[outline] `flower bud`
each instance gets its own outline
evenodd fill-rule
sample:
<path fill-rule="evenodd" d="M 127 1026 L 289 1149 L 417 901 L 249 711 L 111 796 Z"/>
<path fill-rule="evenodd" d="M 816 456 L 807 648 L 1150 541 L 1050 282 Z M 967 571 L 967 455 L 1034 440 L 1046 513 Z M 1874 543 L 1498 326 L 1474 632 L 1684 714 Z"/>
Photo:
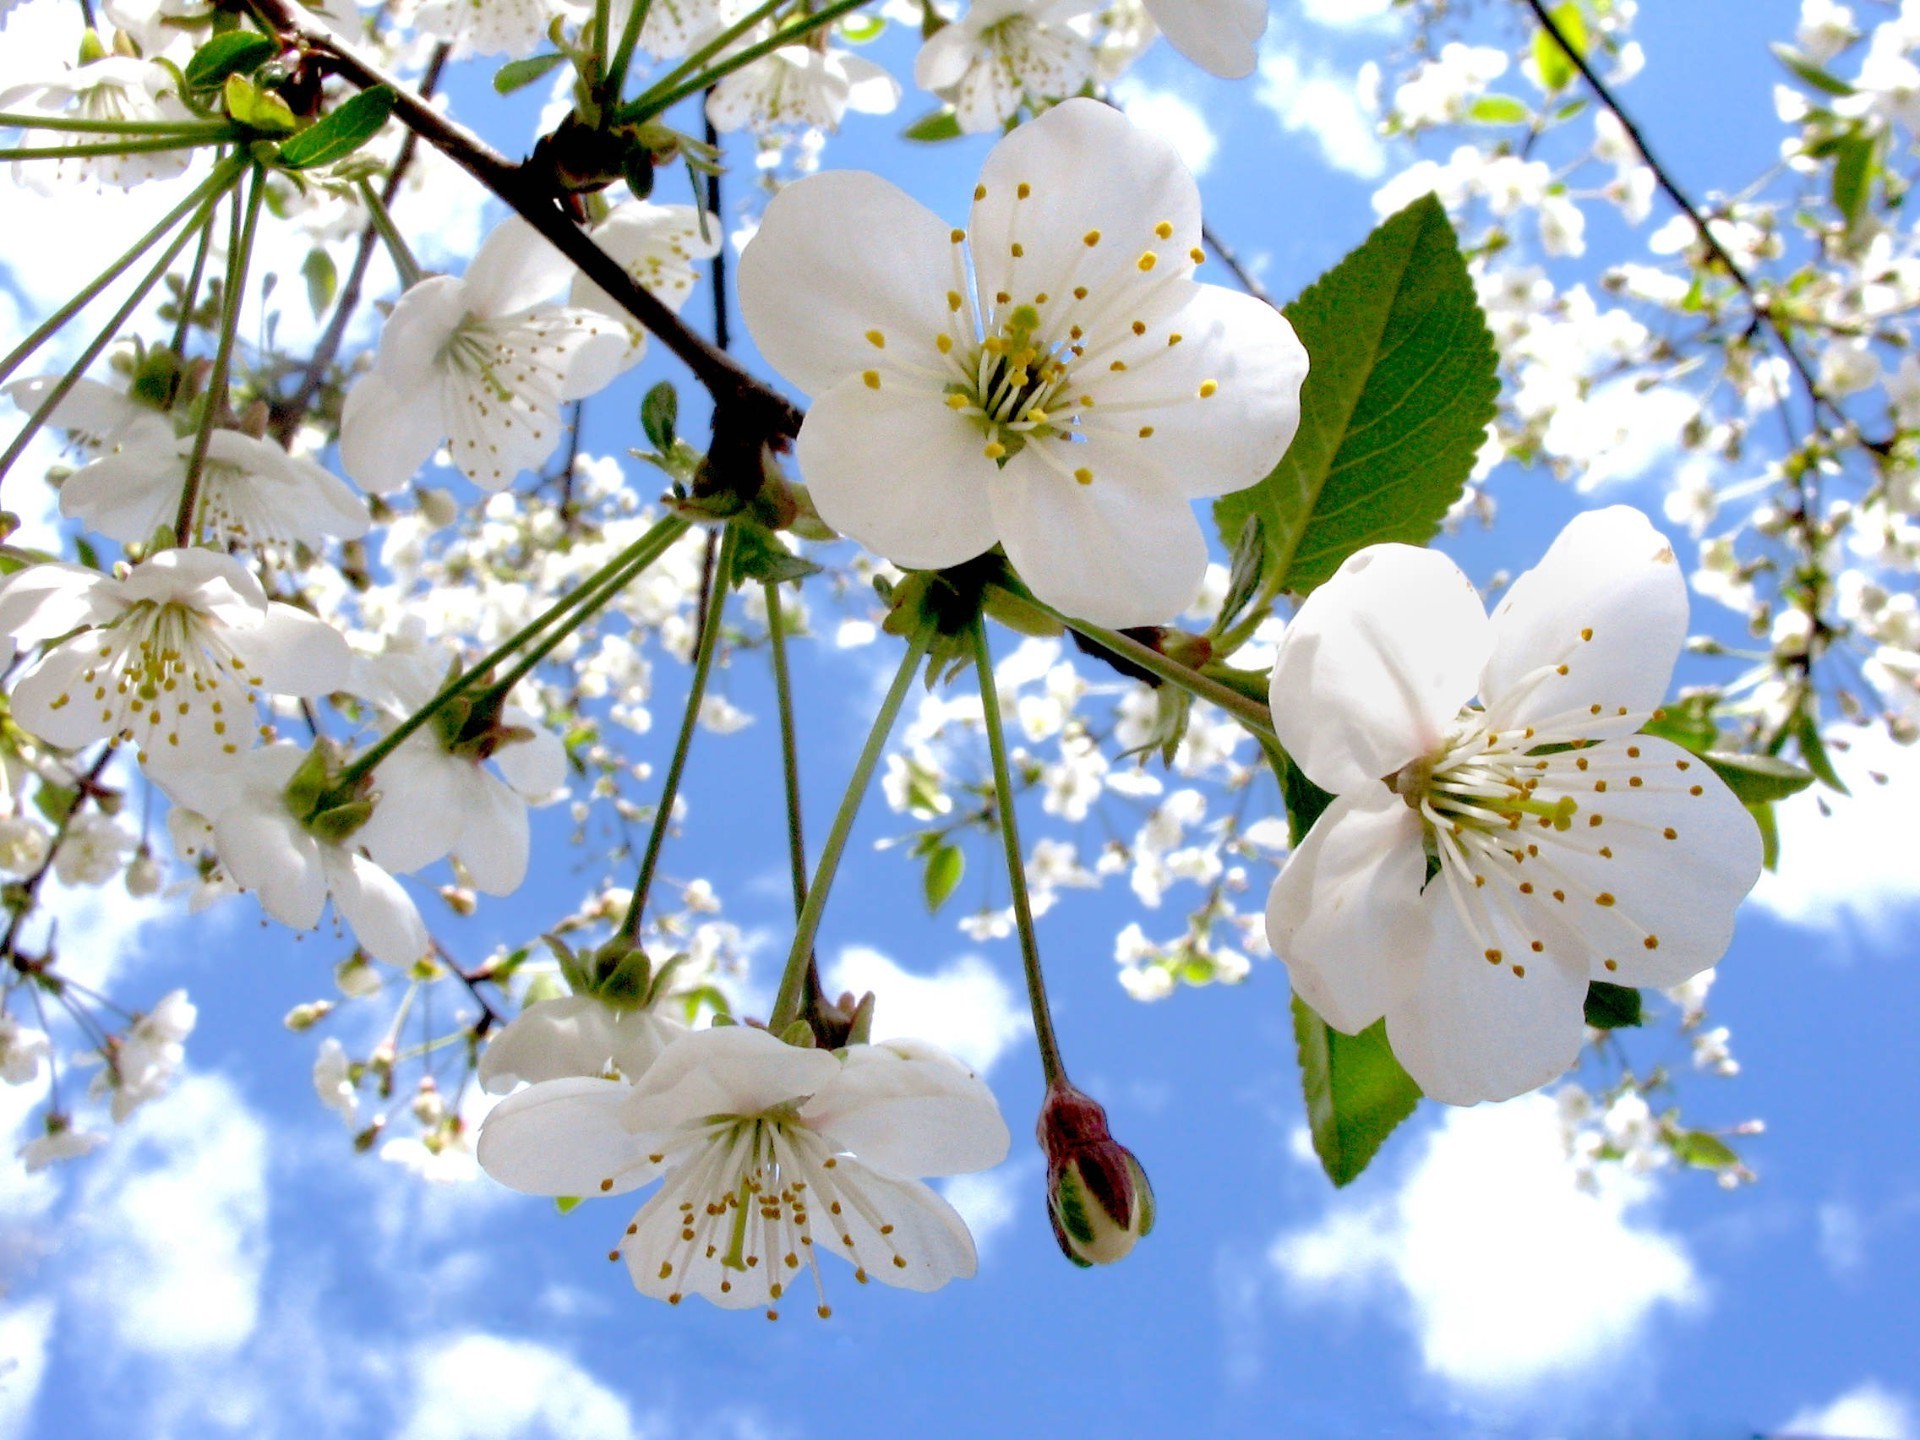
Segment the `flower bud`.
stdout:
<path fill-rule="evenodd" d="M 287 1012 L 283 1020 L 284 1027 L 297 1033 L 306 1031 L 323 1019 L 335 1008 L 332 1001 L 323 999 L 297 1005 Z"/>
<path fill-rule="evenodd" d="M 1152 1231 L 1155 1215 L 1152 1191 L 1144 1171 L 1130 1150 L 1111 1139 L 1103 1107 L 1071 1085 L 1061 1080 L 1050 1088 L 1037 1125 L 1037 1137 L 1047 1161 L 1049 1211 L 1055 1237 L 1065 1257 L 1080 1267 L 1117 1262 L 1128 1254 L 1137 1240 Z"/>

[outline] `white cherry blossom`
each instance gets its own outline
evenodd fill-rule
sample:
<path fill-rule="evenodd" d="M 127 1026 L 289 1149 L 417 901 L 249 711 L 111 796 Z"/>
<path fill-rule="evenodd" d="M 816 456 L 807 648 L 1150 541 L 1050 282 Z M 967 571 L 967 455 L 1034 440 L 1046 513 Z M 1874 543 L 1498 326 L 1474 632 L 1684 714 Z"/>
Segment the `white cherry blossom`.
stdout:
<path fill-rule="evenodd" d="M 418 9 L 413 22 L 422 31 L 453 43 L 460 54 L 497 55 L 519 59 L 532 54 L 546 38 L 549 26 L 557 16 L 575 16 L 578 10 L 563 0 L 432 0 Z"/>
<path fill-rule="evenodd" d="M 48 1115 L 44 1134 L 22 1144 L 17 1152 L 27 1173 L 37 1173 L 50 1165 L 84 1157 L 106 1143 L 108 1137 L 102 1132 L 74 1129 L 64 1116 Z"/>
<path fill-rule="evenodd" d="M 519 1085 L 577 1076 L 639 1078 L 672 1042 L 686 1034 L 686 1026 L 646 1005 L 614 1006 L 593 995 L 571 995 L 536 1002 L 526 1007 L 510 1024 L 491 1038 L 478 1063 L 477 1078 L 488 1093 L 506 1094 Z"/>
<path fill-rule="evenodd" d="M 526 1193 L 585 1196 L 622 1193 L 663 1180 L 616 1246 L 640 1292 L 675 1303 L 694 1293 L 727 1308 L 765 1306 L 772 1315 L 804 1270 L 810 1273 L 819 1314 L 829 1313 L 819 1270 L 823 1251 L 853 1263 L 858 1277 L 925 1292 L 973 1274 L 977 1258 L 967 1227 L 950 1205 L 917 1178 L 983 1170 L 1004 1159 L 1010 1139 L 991 1092 L 978 1077 L 943 1052 L 917 1042 L 851 1046 L 841 1053 L 791 1047 L 764 1030 L 732 1025 L 694 1033 L 676 1042 L 635 1083 L 589 1078 L 547 1080 L 509 1097 L 488 1114 L 479 1141 L 480 1163 L 497 1181 Z"/>
<path fill-rule="evenodd" d="M 630 201 L 615 207 L 591 232 L 596 243 L 621 265 L 630 277 L 677 314 L 692 294 L 700 278 L 697 263 L 718 254 L 723 233 L 717 218 L 689 206 Z M 647 333 L 598 285 L 581 273 L 574 278 L 569 304 L 617 322 L 587 348 L 594 352 L 581 361 L 597 374 L 602 367 L 618 372 L 637 364 L 644 354 Z"/>
<path fill-rule="evenodd" d="M 1090 38 L 1068 23 L 1094 9 L 1094 0 L 978 0 L 959 21 L 943 26 L 924 42 L 915 62 L 915 81 L 921 88 L 940 93 L 953 104 L 956 121 L 963 133 L 997 131 L 1024 106 L 1037 110 L 1041 104 L 1075 95 L 1093 77 L 1095 54 Z"/>
<path fill-rule="evenodd" d="M 454 464 L 482 489 L 502 490 L 522 471 L 544 463 L 562 437 L 561 404 L 593 392 L 613 377 L 609 368 L 579 364 L 591 341 L 611 329 L 604 316 L 547 303 L 573 272 L 569 262 L 524 221 L 510 216 L 489 235 L 463 277 L 431 276 L 407 289 L 387 320 L 373 368 L 350 391 L 341 419 L 340 456 L 346 472 L 368 490 L 383 494 L 406 485 L 446 438 Z"/>
<path fill-rule="evenodd" d="M 1488 618 L 1470 582 L 1446 556 L 1398 544 L 1364 548 L 1308 598 L 1280 642 L 1271 697 L 1277 736 L 1308 779 L 1337 797 L 1289 860 L 1268 902 L 1268 935 L 1301 997 L 1338 1030 L 1355 1034 L 1384 1015 L 1393 1052 L 1430 1097 L 1459 1105 L 1506 1098 L 1541 1085 L 1571 1065 L 1583 1042 L 1583 1003 L 1589 980 L 1668 988 L 1715 963 L 1731 938 L 1735 908 L 1760 874 L 1761 840 L 1750 815 L 1705 763 L 1668 741 L 1636 733 L 1662 699 L 1688 623 L 1684 582 L 1669 545 L 1638 511 L 1619 506 L 1578 516 Z"/>
<path fill-rule="evenodd" d="M 201 548 L 173 548 L 156 553 L 119 579 L 73 564 L 46 564 L 23 570 L 0 585 L 0 632 L 26 644 L 62 637 L 13 686 L 13 717 L 43 740 L 72 749 L 115 735 L 139 745 L 148 760 L 181 765 L 204 765 L 253 747 L 259 735 L 255 703 L 262 694 L 312 696 L 336 690 L 346 677 L 350 656 L 344 639 L 326 623 L 289 605 L 269 601 L 257 578 L 235 557 Z"/>
<path fill-rule="evenodd" d="M 1176 50 L 1212 74 L 1235 80 L 1252 74 L 1258 59 L 1258 43 L 1268 24 L 1267 0 L 1145 0 L 1147 13 Z"/>
<path fill-rule="evenodd" d="M 50 1053 L 49 1039 L 43 1031 L 22 1026 L 10 1016 L 0 1013 L 0 1080 L 15 1086 L 30 1084 L 38 1078 L 41 1063 Z"/>
<path fill-rule="evenodd" d="M 275 444 L 232 429 L 217 429 L 211 433 L 202 469 L 196 514 L 200 531 L 210 545 L 321 545 L 326 537 L 357 538 L 366 534 L 370 523 L 365 502 L 328 470 Z M 195 439 L 162 430 L 143 430 L 121 448 L 80 468 L 60 487 L 61 512 L 124 544 L 146 543 L 157 529 L 173 527 Z"/>
<path fill-rule="evenodd" d="M 47 116 L 69 115 L 82 120 L 144 123 L 187 120 L 192 117 L 176 96 L 174 74 L 151 61 L 120 55 L 110 55 L 64 71 L 0 90 L 0 110 Z M 15 161 L 13 171 L 15 182 L 47 194 L 80 183 L 126 188 L 147 180 L 184 174 L 195 152 L 188 147 L 113 155 L 95 155 Z M 113 137 L 92 132 L 43 129 L 32 131 L 34 147 L 75 146 L 106 147 Z"/>
<path fill-rule="evenodd" d="M 839 48 L 817 49 L 808 44 L 783 46 L 724 77 L 711 91 L 705 113 L 718 131 L 796 129 L 836 130 L 847 109 L 870 114 L 889 114 L 899 102 L 900 86 L 886 70 L 872 62 Z M 764 36 L 747 35 L 740 44 L 751 44 Z"/>
<path fill-rule="evenodd" d="M 184 1042 L 196 1024 L 198 1011 L 181 988 L 167 993 L 148 1013 L 137 1017 L 113 1050 L 112 1061 L 95 1076 L 88 1093 L 95 1099 L 111 1095 L 111 1114 L 116 1123 L 123 1123 L 138 1106 L 165 1093 L 184 1057 Z"/>
<path fill-rule="evenodd" d="M 765 358 L 815 399 L 796 443 L 799 463 L 823 518 L 900 566 L 950 567 L 1000 544 L 1039 598 L 1080 618 L 1114 626 L 1163 622 L 1190 603 L 1207 569 L 1206 543 L 1190 501 L 1254 485 L 1279 461 L 1295 431 L 1306 356 L 1286 319 L 1262 301 L 1191 280 L 1202 255 L 1198 191 L 1171 145 L 1093 100 L 1071 99 L 1017 129 L 987 156 L 967 229 L 954 229 L 880 177 L 846 170 L 806 178 L 778 194 L 740 264 L 742 311 Z"/>

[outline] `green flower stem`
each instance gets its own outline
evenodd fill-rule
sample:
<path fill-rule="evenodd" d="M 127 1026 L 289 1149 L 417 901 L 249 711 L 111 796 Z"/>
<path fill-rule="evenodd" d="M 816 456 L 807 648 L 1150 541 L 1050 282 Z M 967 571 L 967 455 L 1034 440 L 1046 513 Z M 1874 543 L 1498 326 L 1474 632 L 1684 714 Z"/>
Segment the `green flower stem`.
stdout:
<path fill-rule="evenodd" d="M 369 212 L 370 221 L 379 234 L 392 259 L 404 287 L 411 287 L 419 282 L 424 272 L 395 225 L 385 205 L 367 180 L 361 179 L 357 188 Z"/>
<path fill-rule="evenodd" d="M 701 621 L 686 705 L 630 901 L 619 932 L 629 943 L 636 940 L 679 787 L 698 722 L 723 623 L 726 598 L 731 589 L 733 559 L 737 545 L 737 531 L 730 524 L 725 529 Z"/>
<path fill-rule="evenodd" d="M 1205 700 L 1228 712 L 1256 735 L 1269 739 L 1275 738 L 1268 706 L 1176 661 L 1127 635 L 1064 615 L 1032 597 L 1003 592 L 1035 608 L 1067 627 L 1199 699 Z"/>
<path fill-rule="evenodd" d="M 339 788 L 348 789 L 374 770 L 378 764 L 437 714 L 444 706 L 459 697 L 502 662 L 532 641 L 536 636 L 577 608 L 593 614 L 611 596 L 607 580 L 625 572 L 627 581 L 661 555 L 690 527 L 688 521 L 673 515 L 665 517 L 578 588 L 555 603 L 476 663 L 448 682 L 432 699 L 408 717 L 342 771 Z M 568 633 L 585 618 L 584 614 L 568 625 Z"/>
<path fill-rule="evenodd" d="M 129 121 L 0 112 L 0 129 L 44 129 L 64 132 L 152 137 L 181 135 L 209 139 L 232 138 L 235 128 L 227 121 Z"/>
<path fill-rule="evenodd" d="M 687 56 L 680 65 L 658 80 L 629 105 L 621 107 L 617 117 L 621 122 L 643 121 L 663 111 L 667 105 L 655 102 L 658 96 L 698 71 L 708 60 L 777 12 L 788 0 L 764 0 L 764 2 L 708 43 Z M 703 88 L 703 81 L 693 85 L 693 89 Z"/>
<path fill-rule="evenodd" d="M 1046 1082 L 1050 1088 L 1067 1080 L 1055 1035 L 1035 934 L 1015 811 L 1015 799 L 991 657 L 983 619 L 976 616 L 971 635 L 994 779 L 994 804 L 1003 843 L 1031 1013 Z"/>
<path fill-rule="evenodd" d="M 63 327 L 180 221 L 230 186 L 246 167 L 246 161 L 229 159 L 216 168 L 212 175 L 103 271 L 31 333 L 0 362 L 0 383 L 4 383 L 27 358 Z"/>
<path fill-rule="evenodd" d="M 651 0 L 634 0 L 611 61 L 607 67 L 601 89 L 602 97 L 601 122 L 603 127 L 617 110 L 633 55 L 650 8 Z"/>
<path fill-rule="evenodd" d="M 219 197 L 216 191 L 201 202 L 201 214 L 170 241 L 157 262 L 138 283 L 123 303 L 59 382 L 52 389 L 0 457 L 0 482 L 4 478 L 54 411 L 97 358 L 117 336 L 120 329 L 166 272 L 180 252 L 201 228 L 210 223 L 213 209 Z M 234 171 L 223 179 L 223 189 L 238 172 Z"/>
<path fill-rule="evenodd" d="M 807 891 L 807 872 L 801 814 L 796 732 L 783 614 L 780 605 L 780 585 L 769 580 L 762 583 L 767 608 L 769 643 L 777 702 L 791 878 L 796 919 L 803 913 Z"/>
<path fill-rule="evenodd" d="M 187 279 L 179 295 L 178 312 L 171 348 L 176 356 L 184 360 L 186 342 L 192 326 L 192 316 L 198 302 L 199 290 L 204 277 L 213 234 L 212 226 L 208 225 L 200 229 L 200 237 Z"/>
<path fill-rule="evenodd" d="M 175 544 L 184 547 L 194 543 L 196 511 L 211 436 L 224 409 L 240 312 L 244 303 L 247 272 L 265 192 L 265 171 L 256 167 L 242 218 L 237 203 L 235 209 L 236 231 L 228 258 L 226 284 L 222 297 L 224 311 L 217 348 L 190 457 L 174 527 Z"/>
<path fill-rule="evenodd" d="M 591 68 L 585 77 L 590 89 L 598 89 L 608 72 L 607 35 L 611 25 L 611 0 L 594 0 L 592 18 L 593 48 L 588 58 Z"/>
<path fill-rule="evenodd" d="M 209 134 L 178 134 L 128 140 L 116 143 L 37 146 L 0 148 L 0 161 L 27 161 L 108 157 L 196 148 L 238 138 L 238 132 L 227 129 Z"/>
<path fill-rule="evenodd" d="M 799 1016 L 807 970 L 828 895 L 862 801 L 906 695 L 934 636 L 925 628 L 913 638 L 874 721 L 828 835 L 803 905 L 768 1027 L 778 1035 Z"/>
<path fill-rule="evenodd" d="M 838 0 L 777 33 L 729 57 L 693 78 L 675 83 L 678 76 L 693 66 L 703 64 L 723 47 L 722 41 L 713 42 L 634 102 L 633 110 L 640 112 L 635 118 L 648 119 L 775 50 L 789 46 L 847 14 L 864 6 L 869 0 Z M 744 21 L 722 37 L 726 44 L 749 28 Z M 755 15 L 775 9 L 778 4 L 763 6 Z"/>

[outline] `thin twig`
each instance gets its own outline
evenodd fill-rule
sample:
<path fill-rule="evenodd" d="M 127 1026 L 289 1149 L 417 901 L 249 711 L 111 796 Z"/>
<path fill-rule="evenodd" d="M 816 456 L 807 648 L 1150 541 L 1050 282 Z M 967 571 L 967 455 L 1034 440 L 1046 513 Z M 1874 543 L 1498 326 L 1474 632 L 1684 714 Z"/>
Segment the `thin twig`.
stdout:
<path fill-rule="evenodd" d="M 1278 309 L 1281 305 L 1273 296 L 1250 272 L 1242 263 L 1235 252 L 1223 242 L 1212 228 L 1202 224 L 1202 241 L 1222 263 L 1242 289 L 1248 294 Z"/>

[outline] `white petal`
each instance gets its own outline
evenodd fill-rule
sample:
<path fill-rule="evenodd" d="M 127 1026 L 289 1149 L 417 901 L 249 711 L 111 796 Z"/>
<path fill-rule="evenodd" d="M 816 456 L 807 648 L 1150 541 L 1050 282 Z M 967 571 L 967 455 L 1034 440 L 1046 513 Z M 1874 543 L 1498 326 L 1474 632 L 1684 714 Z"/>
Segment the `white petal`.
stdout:
<path fill-rule="evenodd" d="M 347 396 L 342 416 L 339 443 L 340 465 L 363 489 L 376 494 L 387 494 L 409 483 L 430 458 L 447 432 L 437 375 L 428 385 L 416 389 L 399 383 L 394 377 L 377 369 L 358 380 Z"/>
<path fill-rule="evenodd" d="M 1686 631 L 1688 610 L 1685 581 L 1669 543 L 1638 510 L 1619 506 L 1580 514 L 1566 526 L 1539 563 L 1516 580 L 1492 615 L 1495 642 L 1480 687 L 1495 726 L 1509 728 L 1572 715 L 1592 738 L 1637 728 L 1664 697 Z"/>
<path fill-rule="evenodd" d="M 955 285 L 949 227 L 931 211 L 879 176 L 857 171 L 831 171 L 805 178 L 785 188 L 769 203 L 762 224 L 741 255 L 738 283 L 742 315 L 763 357 L 790 382 L 815 398 L 874 363 L 881 355 L 866 336 L 876 331 L 890 344 L 927 352 L 951 323 L 945 295 Z"/>
<path fill-rule="evenodd" d="M 831 1173 L 831 1181 L 820 1193 L 836 1191 L 842 1197 L 839 1215 L 819 1218 L 815 1245 L 854 1261 L 872 1278 L 893 1286 L 923 1293 L 938 1289 L 953 1279 L 971 1278 L 977 1270 L 977 1257 L 970 1231 L 949 1203 L 920 1181 L 895 1179 L 853 1161 L 842 1161 Z M 829 1245 L 828 1223 L 846 1227 Z M 861 1204 L 844 1197 L 859 1195 Z M 891 1227 L 883 1235 L 880 1224 Z"/>
<path fill-rule="evenodd" d="M 509 215 L 488 235 L 464 276 L 464 307 L 469 314 L 485 319 L 502 319 L 541 304 L 556 294 L 572 273 L 572 264 L 547 239 L 517 215 Z"/>
<path fill-rule="evenodd" d="M 1194 600 L 1208 563 L 1205 539 L 1187 498 L 1101 462 L 1096 445 L 1073 445 L 1056 439 L 1031 442 L 991 476 L 992 519 L 1013 566 L 1039 599 L 1073 617 L 1112 628 L 1167 622 Z M 1082 456 L 1090 456 L 1094 481 L 1083 485 L 1062 467 L 1080 465 Z M 1055 463 L 1042 460 L 1042 446 Z"/>
<path fill-rule="evenodd" d="M 809 411 L 796 443 L 796 457 L 821 517 L 828 523 L 903 568 L 943 568 L 977 556 L 993 546 L 996 534 L 987 487 L 996 467 L 983 453 L 985 438 L 972 422 L 947 408 L 938 392 L 884 375 L 877 390 L 854 374 L 819 396 Z"/>
<path fill-rule="evenodd" d="M 1573 1065 L 1583 1042 L 1587 978 L 1582 966 L 1547 955 L 1531 955 L 1516 965 L 1511 957 L 1527 951 L 1518 931 L 1504 924 L 1489 937 L 1471 936 L 1439 888 L 1444 882 L 1439 877 L 1429 889 L 1434 935 L 1417 989 L 1387 1010 L 1387 1034 L 1395 1056 L 1428 1097 L 1461 1106 L 1510 1098 L 1547 1083 Z M 1503 960 L 1492 964 L 1479 953 L 1488 937 L 1500 944 Z"/>
<path fill-rule="evenodd" d="M 547 1080 L 502 1100 L 483 1119 L 477 1143 L 478 1164 L 496 1181 L 522 1193 L 580 1197 L 625 1193 L 650 1182 L 660 1167 L 648 1162 L 643 1146 L 621 1124 L 621 1110 L 630 1089 L 625 1082 L 583 1077 Z"/>
<path fill-rule="evenodd" d="M 239 885 L 255 892 L 263 909 L 283 924 L 305 931 L 318 924 L 329 891 L 318 842 L 304 832 L 293 818 L 242 806 L 215 817 L 215 845 L 223 866 Z"/>
<path fill-rule="evenodd" d="M 613 1011 L 591 996 L 571 995 L 528 1004 L 504 1029 L 493 1032 L 479 1058 L 476 1073 L 483 1089 L 493 1094 L 506 1094 L 520 1084 L 577 1076 L 600 1076 L 611 1053 Z"/>
<path fill-rule="evenodd" d="M 518 889 L 526 875 L 529 860 L 530 830 L 525 803 L 508 785 L 486 771 L 459 760 L 471 770 L 463 795 L 463 831 L 454 849 L 477 889 L 492 895 L 507 895 Z"/>
<path fill-rule="evenodd" d="M 1258 41 L 1268 25 L 1266 0 L 1143 0 L 1149 15 L 1176 50 L 1210 73 L 1230 80 L 1252 75 L 1258 59 Z"/>
<path fill-rule="evenodd" d="M 509 724 L 529 726 L 534 732 L 529 738 L 502 746 L 491 758 L 506 782 L 528 800 L 542 800 L 566 786 L 569 771 L 565 745 L 557 734 L 538 726 L 531 716 L 510 709 L 505 717 Z"/>
<path fill-rule="evenodd" d="M 634 1086 L 626 1114 L 626 1124 L 636 1135 L 661 1136 L 684 1124 L 714 1114 L 755 1115 L 789 1100 L 805 1100 L 835 1079 L 841 1063 L 828 1053 L 789 1046 L 764 1030 L 735 1025 L 697 1031 L 672 1045 Z"/>
<path fill-rule="evenodd" d="M 365 857 L 334 846 L 321 845 L 321 855 L 336 908 L 346 920 L 360 944 L 376 958 L 393 965 L 407 966 L 428 953 L 432 943 L 420 914 L 404 887 L 384 870 Z"/>
<path fill-rule="evenodd" d="M 1011 1141 L 991 1090 L 973 1073 L 951 1057 L 928 1046 L 907 1054 L 886 1045 L 849 1046 L 840 1074 L 801 1110 L 802 1121 L 837 1148 L 850 1151 L 866 1164 L 900 1178 L 961 1174 L 990 1168 L 1005 1159 Z"/>
<path fill-rule="evenodd" d="M 173 523 L 185 477 L 185 466 L 175 453 L 170 435 L 164 447 L 127 448 L 82 466 L 62 484 L 59 495 L 61 514 L 82 520 L 87 527 L 124 544 L 139 544 L 151 539 L 156 529 Z"/>
<path fill-rule="evenodd" d="M 944 89 L 960 82 L 970 66 L 977 38 L 966 25 L 950 24 L 937 31 L 924 42 L 915 59 L 914 78 L 916 86 L 930 92 Z"/>
<path fill-rule="evenodd" d="M 384 761 L 374 775 L 377 794 L 373 816 L 352 838 L 382 867 L 395 873 L 412 873 L 438 861 L 452 851 L 461 838 L 468 818 L 464 806 L 463 772 L 469 763 L 442 750 L 431 736 L 416 734 Z"/>
<path fill-rule="evenodd" d="M 294 606 L 272 601 L 263 622 L 252 630 L 233 634 L 229 639 L 236 654 L 245 658 L 267 691 L 276 694 L 306 696 L 324 695 L 345 686 L 352 663 L 352 653 L 344 637 L 328 623 Z"/>
<path fill-rule="evenodd" d="M 26 644 L 61 636 L 82 625 L 99 624 L 118 612 L 114 581 L 86 567 L 65 563 L 48 563 L 23 569 L 0 583 L 0 631 Z"/>
<path fill-rule="evenodd" d="M 1433 944 L 1432 925 L 1421 895 L 1426 865 L 1420 818 L 1397 795 L 1380 786 L 1377 792 L 1338 798 L 1317 821 L 1290 858 L 1271 891 L 1266 912 L 1267 933 L 1275 955 L 1286 963 L 1294 991 L 1336 1030 L 1355 1035 L 1382 1016 L 1420 981 L 1422 956 Z"/>
<path fill-rule="evenodd" d="M 1493 640 L 1478 595 L 1454 562 L 1437 552 L 1394 544 L 1369 546 L 1349 558 L 1329 580 L 1310 595 L 1284 632 L 1273 672 L 1271 699 L 1276 735 L 1295 763 L 1318 787 L 1340 795 L 1363 790 L 1418 757 L 1435 754 L 1473 690 Z"/>
<path fill-rule="evenodd" d="M 48 651 L 38 664 L 15 683 L 11 702 L 13 718 L 28 731 L 54 746 L 73 749 L 106 737 L 113 732 L 118 705 L 113 676 L 102 671 L 101 679 L 90 683 L 82 677 L 99 663 L 100 635 L 85 631 Z M 103 680 L 108 700 L 97 700 L 93 691 Z"/>

